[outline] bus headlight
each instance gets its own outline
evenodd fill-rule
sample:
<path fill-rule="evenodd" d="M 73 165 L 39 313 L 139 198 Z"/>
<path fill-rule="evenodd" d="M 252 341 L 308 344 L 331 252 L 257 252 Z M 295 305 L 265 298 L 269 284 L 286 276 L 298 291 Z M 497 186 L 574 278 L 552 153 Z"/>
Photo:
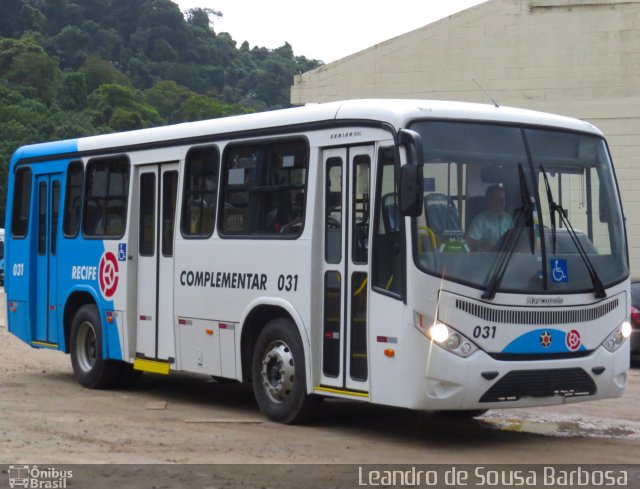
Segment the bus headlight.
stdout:
<path fill-rule="evenodd" d="M 428 329 L 427 334 L 430 339 L 437 343 L 442 343 L 448 339 L 449 335 L 449 330 L 445 324 L 436 322 Z"/>
<path fill-rule="evenodd" d="M 620 347 L 631 334 L 631 326 L 629 322 L 625 321 L 612 333 L 605 340 L 602 344 L 608 351 L 613 352 L 617 351 Z"/>
<path fill-rule="evenodd" d="M 463 335 L 442 323 L 436 322 L 427 331 L 427 337 L 444 349 L 461 357 L 467 357 L 478 349 L 474 344 Z"/>

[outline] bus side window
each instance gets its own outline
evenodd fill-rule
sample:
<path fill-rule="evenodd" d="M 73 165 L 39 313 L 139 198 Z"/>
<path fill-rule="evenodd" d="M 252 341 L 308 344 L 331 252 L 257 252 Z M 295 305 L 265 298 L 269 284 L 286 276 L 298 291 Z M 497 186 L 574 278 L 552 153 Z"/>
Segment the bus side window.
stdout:
<path fill-rule="evenodd" d="M 63 233 L 66 238 L 75 238 L 79 232 L 81 213 L 82 192 L 83 188 L 84 170 L 83 165 L 81 161 L 73 161 L 68 165 L 67 176 L 65 198 L 63 222 Z"/>
<path fill-rule="evenodd" d="M 357 155 L 353 162 L 353 181 L 352 224 L 352 259 L 354 263 L 359 263 L 366 264 L 368 259 L 368 254 L 369 208 L 369 192 L 370 160 L 368 155 Z"/>
<path fill-rule="evenodd" d="M 332 157 L 327 160 L 326 165 L 326 183 L 325 206 L 325 259 L 327 263 L 334 264 L 340 263 L 342 259 L 342 204 L 343 188 L 342 159 L 338 157 Z"/>
<path fill-rule="evenodd" d="M 83 234 L 88 237 L 120 239 L 124 234 L 126 226 L 127 207 L 129 187 L 129 163 L 127 158 L 123 156 L 104 158 L 96 158 L 89 161 L 87 167 L 86 189 L 83 216 Z"/>
<path fill-rule="evenodd" d="M 32 178 L 32 173 L 30 168 L 19 168 L 15 176 L 14 193 L 12 207 L 12 215 L 11 230 L 13 238 L 23 238 L 27 235 L 29 224 Z"/>
<path fill-rule="evenodd" d="M 156 185 L 155 181 L 156 177 L 155 173 L 143 173 L 140 177 L 139 207 L 140 211 L 139 224 L 139 255 L 149 257 L 155 255 L 155 232 L 156 218 L 155 214 L 156 206 L 156 200 L 155 191 Z"/>
<path fill-rule="evenodd" d="M 304 224 L 308 160 L 308 149 L 306 143 L 299 140 L 295 141 L 235 146 L 225 152 L 222 187 L 224 206 L 220 228 L 220 234 L 234 236 L 263 236 L 296 237 L 301 234 Z"/>
<path fill-rule="evenodd" d="M 372 257 L 372 286 L 377 289 L 389 292 L 398 295 L 402 294 L 403 274 L 403 259 L 400 228 L 401 218 L 399 211 L 397 188 L 394 160 L 394 153 L 392 148 L 381 148 L 379 155 L 379 163 L 376 188 L 375 203 L 375 210 Z"/>
<path fill-rule="evenodd" d="M 186 159 L 181 226 L 182 233 L 184 237 L 207 238 L 213 234 L 217 204 L 218 171 L 219 167 L 219 154 L 217 148 L 213 146 L 193 148 L 188 152 Z"/>

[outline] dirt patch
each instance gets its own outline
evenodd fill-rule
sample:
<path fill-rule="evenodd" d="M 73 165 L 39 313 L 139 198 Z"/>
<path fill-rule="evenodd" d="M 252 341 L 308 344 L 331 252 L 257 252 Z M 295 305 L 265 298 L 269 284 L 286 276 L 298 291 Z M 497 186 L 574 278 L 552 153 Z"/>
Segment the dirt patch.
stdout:
<path fill-rule="evenodd" d="M 135 389 L 101 391 L 84 389 L 74 380 L 68 356 L 59 352 L 33 349 L 8 333 L 6 327 L 0 326 L 0 463 L 217 463 L 300 463 L 355 464 L 370 463 L 636 463 L 640 440 L 629 435 L 640 423 L 640 371 L 630 373 L 630 384 L 624 398 L 539 409 L 494 411 L 477 421 L 463 422 L 358 402 L 330 401 L 324 403 L 322 417 L 310 426 L 284 426 L 267 421 L 258 410 L 249 386 L 231 383 L 217 383 L 208 377 L 178 374 L 169 376 L 145 375 Z M 513 429 L 546 422 L 555 423 L 564 430 L 561 437 L 549 429 Z M 601 429 L 596 441 L 587 428 L 595 424 Z M 565 436 L 574 422 L 583 432 Z M 600 428 L 607 423 L 611 424 L 610 436 Z"/>

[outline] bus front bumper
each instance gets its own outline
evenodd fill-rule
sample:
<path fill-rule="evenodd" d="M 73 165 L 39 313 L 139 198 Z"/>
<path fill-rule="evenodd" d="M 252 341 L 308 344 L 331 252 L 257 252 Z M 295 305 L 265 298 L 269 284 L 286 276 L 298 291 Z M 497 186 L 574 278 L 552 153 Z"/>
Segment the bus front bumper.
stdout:
<path fill-rule="evenodd" d="M 554 405 L 587 400 L 621 397 L 627 384 L 627 374 L 629 367 L 629 340 L 612 354 L 601 346 L 586 357 L 546 360 L 506 361 L 496 360 L 480 349 L 465 359 L 453 354 L 436 345 L 431 345 L 425 373 L 417 390 L 410 389 L 409 392 L 420 393 L 408 404 L 414 404 L 414 408 L 432 410 L 469 410 Z"/>

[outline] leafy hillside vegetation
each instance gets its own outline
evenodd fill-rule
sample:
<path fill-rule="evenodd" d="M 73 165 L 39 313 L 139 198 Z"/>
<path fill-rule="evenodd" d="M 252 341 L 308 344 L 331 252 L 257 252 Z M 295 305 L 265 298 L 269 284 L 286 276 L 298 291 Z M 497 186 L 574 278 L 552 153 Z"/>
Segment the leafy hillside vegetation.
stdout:
<path fill-rule="evenodd" d="M 0 18 L 0 188 L 0 217 L 4 216 L 4 202 L 7 166 L 12 152 L 19 146 L 30 143 L 148 127 L 289 106 L 289 90 L 294 75 L 317 67 L 321 62 L 294 55 L 292 46 L 288 44 L 273 50 L 236 43 L 228 33 L 215 33 L 214 22 L 220 13 L 210 9 L 193 9 L 183 13 L 171 0 L 3 0 Z"/>

